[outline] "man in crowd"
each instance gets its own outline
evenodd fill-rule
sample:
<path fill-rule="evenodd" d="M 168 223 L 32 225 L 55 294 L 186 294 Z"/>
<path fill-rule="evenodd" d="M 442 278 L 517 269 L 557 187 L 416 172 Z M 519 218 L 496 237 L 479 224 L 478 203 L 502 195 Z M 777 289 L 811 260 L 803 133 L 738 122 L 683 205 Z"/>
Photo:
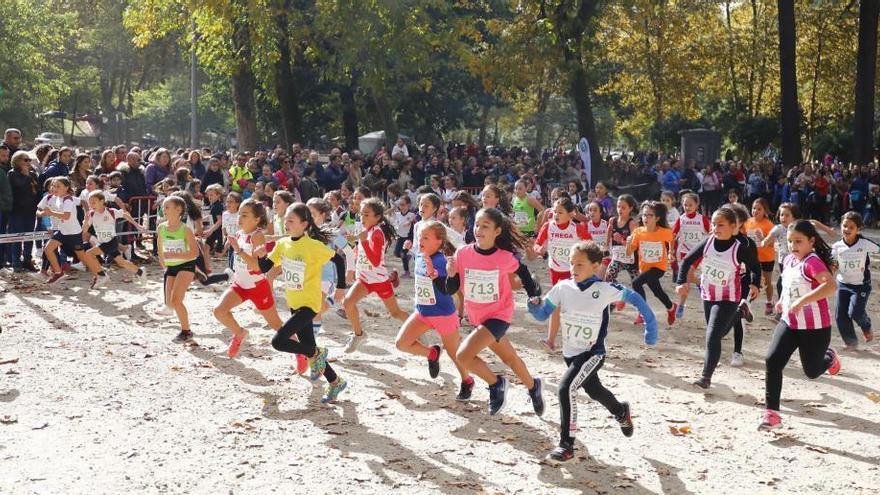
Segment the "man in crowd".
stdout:
<path fill-rule="evenodd" d="M 5 131 L 4 136 L 3 142 L 0 144 L 5 145 L 8 149 L 11 157 L 15 152 L 19 150 L 21 145 L 22 137 L 21 131 L 15 128 L 10 128 Z"/>

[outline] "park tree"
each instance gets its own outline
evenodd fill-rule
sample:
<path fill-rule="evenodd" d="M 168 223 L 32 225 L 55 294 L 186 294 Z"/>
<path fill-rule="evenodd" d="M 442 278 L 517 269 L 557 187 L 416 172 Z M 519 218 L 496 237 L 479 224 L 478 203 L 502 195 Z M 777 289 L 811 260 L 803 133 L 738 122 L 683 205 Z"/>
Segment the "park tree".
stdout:
<path fill-rule="evenodd" d="M 855 100 L 853 138 L 853 159 L 855 163 L 862 164 L 868 163 L 873 159 L 875 98 L 876 73 L 878 16 L 880 12 L 880 0 L 861 0 L 858 18 L 858 49 L 855 85 Z"/>
<path fill-rule="evenodd" d="M 796 39 L 795 10 L 794 3 L 789 0 L 778 0 L 779 48 L 780 86 L 781 149 L 783 163 L 789 167 L 796 165 L 801 161 L 800 109 L 798 105 L 798 91 L 796 61 Z"/>

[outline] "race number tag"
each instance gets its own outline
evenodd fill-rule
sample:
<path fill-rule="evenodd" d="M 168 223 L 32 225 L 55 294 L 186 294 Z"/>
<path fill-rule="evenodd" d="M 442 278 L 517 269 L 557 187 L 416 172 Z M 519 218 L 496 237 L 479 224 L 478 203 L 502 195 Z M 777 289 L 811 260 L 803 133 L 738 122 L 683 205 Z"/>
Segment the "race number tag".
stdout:
<path fill-rule="evenodd" d="M 867 256 L 865 252 L 853 250 L 848 250 L 838 253 L 837 257 L 838 267 L 841 273 L 845 275 L 852 275 L 864 273 Z"/>
<path fill-rule="evenodd" d="M 233 257 L 233 270 L 238 273 L 247 273 L 250 271 L 247 264 L 243 258 L 236 254 Z"/>
<path fill-rule="evenodd" d="M 185 252 L 185 239 L 164 239 L 163 242 L 163 252 L 168 253 L 181 254 Z"/>
<path fill-rule="evenodd" d="M 237 233 L 238 229 L 238 219 L 230 216 L 224 218 L 222 226 L 225 231 L 226 235 L 233 235 Z"/>
<path fill-rule="evenodd" d="M 602 321 L 602 315 L 598 314 L 579 312 L 565 312 L 560 315 L 561 324 L 563 335 L 564 343 L 572 347 L 587 349 L 591 348 L 594 344 L 600 330 Z"/>
<path fill-rule="evenodd" d="M 284 284 L 287 289 L 296 291 L 303 290 L 304 286 L 305 270 L 305 262 L 301 260 L 282 259 L 282 271 Z"/>
<path fill-rule="evenodd" d="M 487 270 L 465 269 L 465 300 L 476 303 L 490 303 L 499 301 L 499 270 Z"/>
<path fill-rule="evenodd" d="M 634 263 L 634 255 L 626 255 L 626 246 L 611 246 L 612 261 L 617 261 L 624 264 L 630 264 Z"/>
<path fill-rule="evenodd" d="M 432 305 L 436 304 L 436 300 L 434 291 L 433 282 L 430 278 L 416 274 L 415 282 L 416 298 L 415 302 L 419 305 Z"/>
<path fill-rule="evenodd" d="M 115 236 L 115 230 L 96 230 L 96 236 L 100 244 L 108 243 L 108 242 L 112 241 Z"/>
<path fill-rule="evenodd" d="M 650 263 L 657 263 L 661 261 L 662 253 L 663 250 L 661 242 L 646 242 L 644 241 L 640 243 L 640 255 L 643 262 Z"/>
<path fill-rule="evenodd" d="M 519 227 L 523 227 L 529 225 L 529 218 L 527 212 L 521 211 L 514 211 L 514 223 Z"/>
<path fill-rule="evenodd" d="M 704 284 L 719 286 L 723 286 L 728 284 L 734 275 L 733 267 L 716 258 L 704 257 L 701 267 Z"/>
<path fill-rule="evenodd" d="M 356 266 L 357 271 L 360 272 L 372 270 L 373 266 L 368 257 L 363 251 L 360 247 L 357 251 Z"/>
<path fill-rule="evenodd" d="M 577 242 L 571 238 L 566 240 L 559 240 L 551 243 L 550 248 L 550 255 L 552 259 L 557 265 L 568 266 L 572 247 Z"/>
<path fill-rule="evenodd" d="M 683 243 L 689 246 L 693 246 L 698 244 L 702 241 L 704 237 L 704 233 L 697 231 L 687 230 L 682 232 L 681 239 Z"/>
<path fill-rule="evenodd" d="M 606 249 L 607 233 L 602 233 L 600 234 L 591 234 L 591 237 L 594 242 L 599 245 L 599 246 L 604 252 Z"/>

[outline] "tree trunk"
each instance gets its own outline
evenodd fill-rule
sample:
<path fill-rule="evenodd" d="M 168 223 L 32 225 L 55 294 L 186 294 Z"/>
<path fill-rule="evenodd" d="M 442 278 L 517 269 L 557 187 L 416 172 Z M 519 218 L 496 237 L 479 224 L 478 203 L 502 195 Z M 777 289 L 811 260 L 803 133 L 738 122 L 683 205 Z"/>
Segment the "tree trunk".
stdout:
<path fill-rule="evenodd" d="M 822 57 L 825 45 L 824 38 L 821 34 L 824 30 L 825 24 L 823 21 L 818 29 L 819 37 L 816 58 L 814 68 L 811 91 L 810 102 L 810 110 L 807 125 L 806 139 L 808 151 L 811 155 L 812 149 L 812 143 L 814 134 L 817 103 L 817 90 L 819 78 L 821 70 Z"/>
<path fill-rule="evenodd" d="M 727 35 L 728 48 L 726 52 L 727 57 L 728 73 L 730 78 L 731 94 L 733 100 L 734 114 L 739 117 L 741 111 L 741 105 L 737 81 L 737 76 L 735 68 L 735 62 L 734 58 L 735 52 L 733 31 L 731 18 L 730 1 L 725 1 L 725 24 Z M 757 36 L 756 32 L 753 36 Z"/>
<path fill-rule="evenodd" d="M 486 145 L 487 129 L 489 122 L 489 117 L 490 105 L 487 103 L 483 103 L 481 110 L 479 128 L 478 141 L 478 145 L 481 149 Z"/>
<path fill-rule="evenodd" d="M 855 89 L 855 105 L 853 138 L 854 142 L 853 157 L 853 163 L 861 165 L 869 163 L 873 160 L 874 104 L 874 91 L 875 87 L 878 32 L 878 13 L 880 13 L 880 0 L 861 0 L 859 15 L 858 46 L 857 53 L 857 71 Z"/>
<path fill-rule="evenodd" d="M 541 152 L 546 143 L 546 132 L 547 128 L 546 121 L 546 112 L 549 100 L 549 92 L 545 90 L 543 85 L 538 89 L 536 115 L 535 118 L 536 131 L 535 138 L 535 150 Z"/>
<path fill-rule="evenodd" d="M 275 87 L 280 109 L 282 124 L 282 142 L 285 149 L 289 151 L 292 144 L 303 140 L 303 127 L 296 84 L 292 69 L 292 59 L 290 47 L 290 38 L 289 21 L 287 13 L 291 8 L 291 0 L 284 0 L 282 8 L 276 19 L 279 35 L 278 44 L 279 58 L 275 65 Z"/>
<path fill-rule="evenodd" d="M 238 16 L 233 22 L 231 40 L 235 59 L 233 71 L 231 77 L 235 124 L 239 150 L 256 151 L 258 143 L 256 121 L 256 109 L 254 92 L 256 84 L 255 78 L 249 63 L 252 58 L 251 53 L 250 29 L 245 18 Z"/>
<path fill-rule="evenodd" d="M 392 109 L 384 94 L 378 92 L 373 89 L 372 96 L 385 133 L 385 148 L 387 153 L 391 153 L 396 142 L 399 132 L 397 124 L 394 118 Z"/>
<path fill-rule="evenodd" d="M 339 92 L 340 101 L 342 109 L 342 122 L 346 148 L 349 153 L 359 148 L 359 142 L 358 117 L 355 96 L 355 87 L 353 79 L 350 83 L 342 85 Z"/>
<path fill-rule="evenodd" d="M 780 90 L 781 146 L 783 164 L 788 168 L 798 164 L 802 160 L 800 137 L 800 114 L 798 104 L 796 69 L 796 35 L 794 2 L 790 0 L 778 0 L 779 49 L 780 71 Z"/>

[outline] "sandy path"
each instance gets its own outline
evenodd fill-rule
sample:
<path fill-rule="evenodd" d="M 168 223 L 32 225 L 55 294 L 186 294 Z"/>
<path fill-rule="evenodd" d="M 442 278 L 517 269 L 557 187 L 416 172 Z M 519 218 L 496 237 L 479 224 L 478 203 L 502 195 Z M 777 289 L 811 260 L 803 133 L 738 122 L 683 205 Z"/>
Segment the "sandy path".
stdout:
<path fill-rule="evenodd" d="M 730 368 L 731 336 L 724 341 L 722 361 L 708 394 L 689 385 L 701 367 L 704 325 L 693 290 L 685 320 L 662 332 L 657 351 L 642 351 L 632 311 L 614 317 L 602 380 L 620 399 L 632 402 L 636 433 L 627 440 L 605 410 L 581 393 L 577 459 L 559 468 L 541 461 L 557 440 L 556 384 L 563 370 L 562 356 L 544 353 L 536 341 L 545 330 L 525 312 L 521 294 L 511 338 L 534 374 L 545 377 L 547 410 L 542 419 L 533 414 L 523 386 L 512 386 L 504 415 L 492 418 L 485 413 L 486 388 L 479 380 L 471 403 L 456 403 L 457 373 L 444 354 L 440 378 L 431 381 L 423 361 L 397 352 L 392 341 L 399 325 L 388 320 L 378 300 L 370 298 L 362 307 L 382 316 L 364 319 L 370 338 L 358 353 L 345 357 L 335 366 L 351 385 L 335 406 L 320 405 L 321 389 L 292 371 L 293 358 L 274 351 L 268 343 L 271 334 L 249 309 L 235 313 L 252 331 L 250 343 L 235 362 L 224 357 L 226 336 L 213 319 L 210 309 L 221 289 L 196 288 L 187 295 L 198 346 L 184 347 L 170 343 L 177 330 L 172 324 L 149 317 L 159 295 L 160 280 L 154 266 L 147 289 L 120 282 L 118 271 L 102 302 L 87 289 L 84 275 L 47 290 L 29 278 L 0 278 L 0 361 L 18 360 L 0 365 L 0 493 L 307 493 L 386 493 L 397 487 L 400 493 L 642 493 L 867 492 L 880 485 L 880 405 L 869 399 L 878 387 L 879 346 L 842 354 L 843 370 L 839 376 L 805 379 L 796 356 L 787 368 L 783 393 L 783 429 L 771 434 L 756 431 L 763 401 L 763 357 L 773 322 L 760 316 L 746 332 L 744 369 Z M 331 313 L 319 341 L 337 349 L 347 338 L 349 325 Z M 404 289 L 399 300 L 405 309 L 412 308 L 411 290 Z M 670 427 L 690 426 L 688 435 L 671 435 Z M 876 316 L 879 308 L 875 294 L 868 309 Z M 649 294 L 649 301 L 660 316 L 660 305 Z M 841 345 L 835 328 L 832 342 Z"/>

